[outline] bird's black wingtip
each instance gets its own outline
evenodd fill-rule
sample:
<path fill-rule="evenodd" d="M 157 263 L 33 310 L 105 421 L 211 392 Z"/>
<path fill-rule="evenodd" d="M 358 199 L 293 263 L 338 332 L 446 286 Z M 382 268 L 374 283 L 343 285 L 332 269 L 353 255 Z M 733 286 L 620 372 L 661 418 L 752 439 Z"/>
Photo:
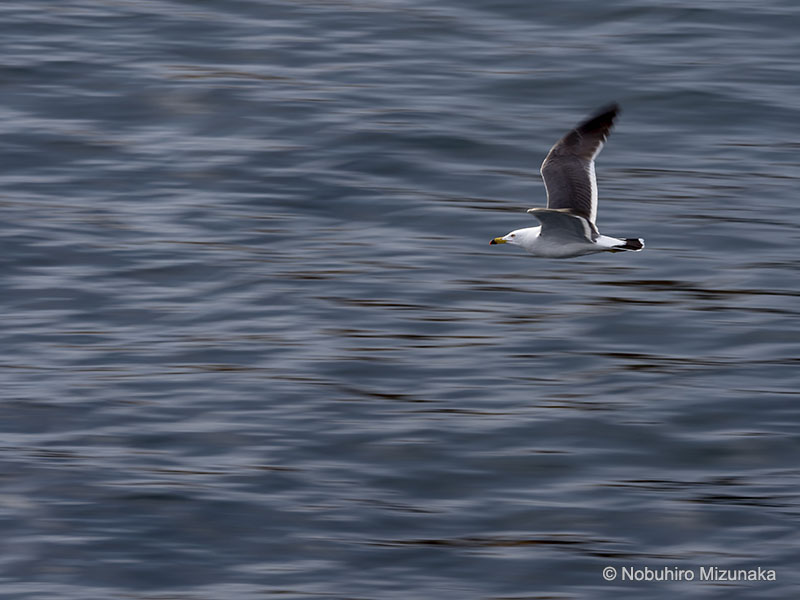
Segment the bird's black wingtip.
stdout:
<path fill-rule="evenodd" d="M 579 133 L 584 134 L 596 131 L 602 131 L 604 139 L 613 125 L 614 121 L 621 110 L 619 104 L 615 102 L 607 105 L 598 110 L 591 116 L 577 126 L 576 129 Z"/>

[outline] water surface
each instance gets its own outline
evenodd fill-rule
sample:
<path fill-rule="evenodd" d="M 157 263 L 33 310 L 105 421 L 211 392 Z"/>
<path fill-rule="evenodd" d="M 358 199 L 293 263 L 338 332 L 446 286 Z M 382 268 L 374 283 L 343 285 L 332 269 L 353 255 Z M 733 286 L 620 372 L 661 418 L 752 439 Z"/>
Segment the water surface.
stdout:
<path fill-rule="evenodd" d="M 799 275 L 797 6 L 791 2 L 520 2 L 319 1 L 10 2 L 0 6 L 4 92 L 0 101 L 0 217 L 3 335 L 0 471 L 0 580 L 4 597 L 66 599 L 370 598 L 675 598 L 788 598 L 798 586 L 798 315 Z M 513 248 L 488 246 L 489 239 L 534 222 L 524 209 L 545 204 L 538 167 L 551 144 L 568 128 L 608 101 L 620 101 L 624 111 L 597 165 L 601 201 L 598 223 L 604 234 L 646 238 L 646 251 L 558 261 L 532 258 Z M 775 569 L 777 582 L 636 582 L 602 579 L 606 568 Z"/>

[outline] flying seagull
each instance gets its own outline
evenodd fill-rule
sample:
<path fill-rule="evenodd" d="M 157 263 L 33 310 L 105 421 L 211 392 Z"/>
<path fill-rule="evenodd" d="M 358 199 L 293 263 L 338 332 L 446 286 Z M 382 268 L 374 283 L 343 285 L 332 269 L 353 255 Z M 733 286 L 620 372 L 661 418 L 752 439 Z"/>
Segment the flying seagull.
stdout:
<path fill-rule="evenodd" d="M 594 160 L 601 150 L 620 109 L 618 105 L 612 104 L 571 130 L 552 147 L 541 166 L 541 172 L 547 193 L 547 208 L 533 208 L 528 211 L 540 222 L 540 226 L 515 230 L 502 237 L 494 238 L 489 244 L 517 244 L 533 255 L 552 258 L 567 258 L 600 252 L 641 251 L 644 247 L 643 239 L 636 238 L 618 239 L 600 234 L 595 224 L 598 200 Z"/>

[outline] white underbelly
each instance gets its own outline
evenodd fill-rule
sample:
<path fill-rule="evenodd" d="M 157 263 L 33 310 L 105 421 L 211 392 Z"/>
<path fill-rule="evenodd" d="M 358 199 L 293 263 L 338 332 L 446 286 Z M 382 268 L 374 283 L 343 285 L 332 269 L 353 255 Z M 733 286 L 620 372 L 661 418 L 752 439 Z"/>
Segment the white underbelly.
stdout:
<path fill-rule="evenodd" d="M 610 246 L 606 246 L 588 242 L 552 243 L 548 243 L 547 240 L 537 239 L 536 243 L 526 250 L 533 255 L 550 258 L 568 258 L 605 251 Z"/>

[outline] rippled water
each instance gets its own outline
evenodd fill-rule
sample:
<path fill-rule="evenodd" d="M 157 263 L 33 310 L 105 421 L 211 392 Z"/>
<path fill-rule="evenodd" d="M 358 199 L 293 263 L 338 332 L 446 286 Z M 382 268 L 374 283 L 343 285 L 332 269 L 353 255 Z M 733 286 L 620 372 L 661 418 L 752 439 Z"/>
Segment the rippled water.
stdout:
<path fill-rule="evenodd" d="M 0 583 L 3 597 L 65 599 L 446 598 L 676 598 L 789 598 L 797 591 L 800 427 L 798 127 L 798 8 L 795 2 L 646 1 L 574 2 L 258 1 L 68 1 L 1 4 L 0 217 L 3 335 L 0 471 Z M 606 234 L 646 238 L 646 251 L 555 261 L 487 245 L 491 238 L 534 222 L 523 210 L 545 203 L 538 167 L 548 148 L 570 126 L 612 99 L 624 110 L 599 162 L 600 226 Z M 704 567 L 776 570 L 776 582 L 700 582 Z M 624 582 L 622 569 L 690 569 L 698 578 L 687 582 Z M 614 582 L 602 579 L 606 565 L 619 570 Z"/>

